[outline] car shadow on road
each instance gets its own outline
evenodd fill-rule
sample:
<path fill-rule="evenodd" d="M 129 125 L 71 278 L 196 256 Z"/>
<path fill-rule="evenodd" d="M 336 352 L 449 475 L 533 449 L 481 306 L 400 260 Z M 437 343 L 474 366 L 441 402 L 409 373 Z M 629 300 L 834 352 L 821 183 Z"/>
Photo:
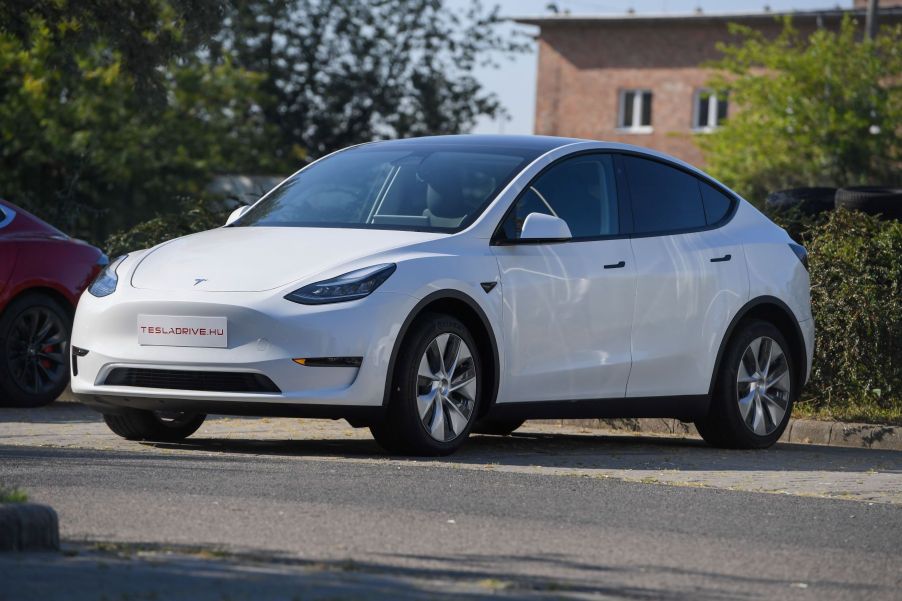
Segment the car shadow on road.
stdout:
<path fill-rule="evenodd" d="M 273 439 L 191 438 L 179 443 L 141 443 L 150 447 L 214 452 L 310 458 L 334 458 L 401 461 L 417 465 L 459 465 L 484 466 L 488 469 L 528 467 L 599 470 L 766 471 L 795 472 L 861 472 L 872 470 L 895 473 L 902 473 L 902 452 L 782 443 L 766 450 L 743 451 L 713 448 L 696 439 L 673 437 L 602 434 L 565 434 L 527 431 L 506 437 L 473 435 L 457 453 L 447 457 L 429 458 L 392 456 L 386 453 L 370 438 Z"/>

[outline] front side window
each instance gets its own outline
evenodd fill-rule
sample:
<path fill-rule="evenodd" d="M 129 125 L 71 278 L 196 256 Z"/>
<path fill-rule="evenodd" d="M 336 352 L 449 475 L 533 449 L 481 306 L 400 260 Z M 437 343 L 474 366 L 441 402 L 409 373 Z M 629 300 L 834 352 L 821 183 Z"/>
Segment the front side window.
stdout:
<path fill-rule="evenodd" d="M 523 223 L 530 213 L 540 213 L 559 217 L 566 222 L 574 239 L 617 235 L 619 231 L 619 212 L 612 154 L 595 154 L 575 157 L 554 165 L 535 179 L 518 199 L 502 224 L 502 231 L 506 240 L 515 240 L 519 238 Z"/>
<path fill-rule="evenodd" d="M 633 156 L 624 156 L 625 170 L 631 198 L 635 232 L 639 234 L 648 233 L 663 233 L 705 227 L 707 222 L 698 179 L 696 177 L 660 162 Z"/>
<path fill-rule="evenodd" d="M 407 148 L 367 146 L 338 153 L 310 166 L 282 184 L 232 225 L 239 226 L 280 226 L 349 227 L 447 232 L 457 231 L 470 224 L 510 180 L 535 157 L 532 151 L 457 148 L 425 144 Z"/>
<path fill-rule="evenodd" d="M 619 119 L 618 126 L 621 129 L 639 132 L 650 131 L 652 123 L 652 102 L 653 96 L 650 90 L 631 89 L 621 91 L 620 96 Z"/>
<path fill-rule="evenodd" d="M 707 89 L 696 90 L 693 117 L 693 128 L 697 130 L 712 130 L 719 126 L 727 118 L 728 106 L 727 100 L 724 96 L 719 96 L 712 91 Z"/>

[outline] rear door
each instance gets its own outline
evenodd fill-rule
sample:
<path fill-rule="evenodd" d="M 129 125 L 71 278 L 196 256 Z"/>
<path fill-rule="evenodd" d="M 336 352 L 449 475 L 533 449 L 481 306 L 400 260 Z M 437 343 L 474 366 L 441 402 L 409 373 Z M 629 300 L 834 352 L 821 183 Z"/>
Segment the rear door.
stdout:
<path fill-rule="evenodd" d="M 717 351 L 730 321 L 748 297 L 748 277 L 742 247 L 716 226 L 731 214 L 734 199 L 690 173 L 668 163 L 634 155 L 624 155 L 623 159 L 635 230 L 631 241 L 637 269 L 637 287 L 631 344 L 633 364 L 627 389 L 627 397 L 670 396 L 707 394 Z"/>
<path fill-rule="evenodd" d="M 622 229 L 613 154 L 590 154 L 564 159 L 538 176 L 516 202 L 500 227 L 500 233 L 492 247 L 500 268 L 503 303 L 503 341 L 506 366 L 499 402 L 624 398 L 630 367 L 630 334 L 635 292 L 635 269 L 628 233 Z M 532 213 L 555 215 L 567 222 L 573 239 L 554 242 L 519 241 L 519 232 L 526 217 Z"/>

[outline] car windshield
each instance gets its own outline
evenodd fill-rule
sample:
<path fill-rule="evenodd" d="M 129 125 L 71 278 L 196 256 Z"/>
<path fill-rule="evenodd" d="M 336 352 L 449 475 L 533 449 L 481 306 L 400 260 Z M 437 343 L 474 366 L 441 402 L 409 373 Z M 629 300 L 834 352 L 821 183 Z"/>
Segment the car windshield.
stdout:
<path fill-rule="evenodd" d="M 283 226 L 350 227 L 448 232 L 458 231 L 472 223 L 498 193 L 537 154 L 529 150 L 454 147 L 445 145 L 396 145 L 361 147 L 341 152 L 320 161 L 289 178 L 232 225 L 239 226 Z"/>

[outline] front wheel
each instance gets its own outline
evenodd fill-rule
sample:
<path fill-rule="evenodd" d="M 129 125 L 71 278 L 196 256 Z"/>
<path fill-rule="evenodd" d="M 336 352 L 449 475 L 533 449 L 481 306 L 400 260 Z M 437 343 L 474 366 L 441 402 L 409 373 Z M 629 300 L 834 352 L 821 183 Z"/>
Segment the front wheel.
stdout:
<path fill-rule="evenodd" d="M 370 428 L 377 442 L 391 452 L 418 455 L 447 455 L 458 449 L 467 438 L 479 408 L 482 370 L 479 352 L 472 336 L 464 324 L 455 318 L 444 314 L 427 314 L 418 320 L 404 341 L 395 371 L 392 386 L 392 394 L 386 419 Z"/>
<path fill-rule="evenodd" d="M 730 448 L 766 448 L 772 446 L 781 436 L 787 425 L 797 391 L 793 388 L 798 380 L 795 364 L 784 336 L 772 323 L 757 320 L 749 323 L 731 339 L 723 357 L 708 415 L 694 423 L 705 441 L 715 446 Z"/>
<path fill-rule="evenodd" d="M 109 428 L 116 434 L 128 440 L 134 440 L 160 442 L 175 442 L 183 440 L 198 430 L 205 420 L 207 415 L 183 412 L 155 411 L 128 409 L 121 413 L 113 414 L 104 414 L 104 419 Z"/>
<path fill-rule="evenodd" d="M 18 407 L 37 407 L 54 401 L 64 390 L 69 380 L 69 366 L 68 355 L 72 320 L 67 310 L 53 299 L 43 294 L 29 293 L 14 300 L 0 317 L 0 405 L 6 404 Z"/>

